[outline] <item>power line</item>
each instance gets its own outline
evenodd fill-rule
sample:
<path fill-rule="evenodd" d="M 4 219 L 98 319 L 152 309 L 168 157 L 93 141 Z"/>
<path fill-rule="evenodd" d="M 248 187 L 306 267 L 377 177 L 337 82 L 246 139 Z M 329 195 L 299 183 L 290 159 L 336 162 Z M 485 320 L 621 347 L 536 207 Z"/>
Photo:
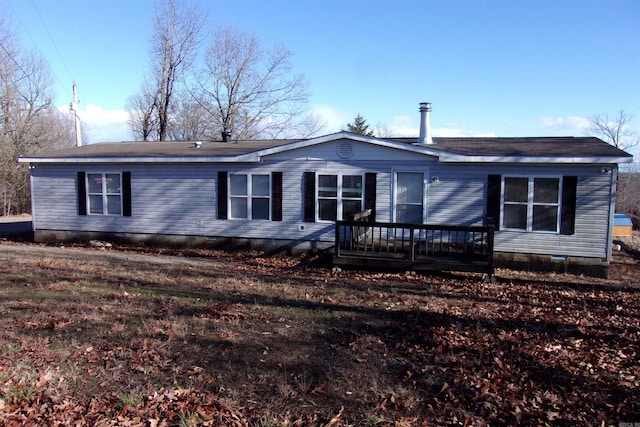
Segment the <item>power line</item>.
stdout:
<path fill-rule="evenodd" d="M 31 3 L 43 26 L 51 43 L 56 51 L 61 61 L 72 81 L 76 81 L 75 80 L 48 29 L 35 3 L 31 0 Z M 43 58 L 46 58 L 42 51 L 29 31 L 28 28 L 22 21 L 9 0 L 7 3 L 13 15 L 31 41 L 35 48 Z M 53 68 L 49 68 L 56 81 L 61 82 L 65 88 L 67 86 L 58 75 Z M 23 72 L 26 72 L 22 68 L 3 45 L 2 47 Z M 33 82 L 30 77 L 29 80 Z"/>
<path fill-rule="evenodd" d="M 5 44 L 0 43 L 0 46 L 8 56 L 23 73 L 24 75 L 36 88 L 40 89 L 39 85 L 34 81 L 29 73 L 28 74 L 19 62 L 18 62 L 14 56 L 4 45 Z"/>
<path fill-rule="evenodd" d="M 67 72 L 73 81 L 75 80 L 65 61 L 52 36 L 34 1 L 35 0 L 31 0 L 31 2 L 49 38 L 61 61 Z"/>

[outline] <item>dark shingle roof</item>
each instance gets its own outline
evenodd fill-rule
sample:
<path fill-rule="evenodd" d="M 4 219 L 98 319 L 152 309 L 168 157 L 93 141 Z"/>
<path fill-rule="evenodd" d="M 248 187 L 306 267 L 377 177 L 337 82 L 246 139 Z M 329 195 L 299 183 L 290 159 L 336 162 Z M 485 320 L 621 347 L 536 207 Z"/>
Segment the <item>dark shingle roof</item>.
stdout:
<path fill-rule="evenodd" d="M 506 137 L 441 138 L 433 138 L 434 144 L 426 146 L 444 152 L 468 156 L 530 157 L 631 157 L 629 154 L 595 137 L 526 137 L 512 138 Z M 414 138 L 395 138 L 391 139 L 399 142 L 414 143 L 418 140 Z"/>
<path fill-rule="evenodd" d="M 66 158 L 70 159 L 132 157 L 140 158 L 191 157 L 195 158 L 202 157 L 235 157 L 265 149 L 287 144 L 298 140 L 255 140 L 256 141 L 222 142 L 216 141 L 200 143 L 200 148 L 196 148 L 196 142 L 127 142 L 99 143 L 42 153 L 32 156 L 40 158 Z"/>
<path fill-rule="evenodd" d="M 535 162 L 561 161 L 586 163 L 603 161 L 610 162 L 631 162 L 631 155 L 594 137 L 563 137 L 475 138 L 433 138 L 433 144 L 417 145 L 417 138 L 393 138 L 379 139 L 343 132 L 306 140 L 283 139 L 279 140 L 260 140 L 229 142 L 210 141 L 202 142 L 138 142 L 100 143 L 37 154 L 32 156 L 21 158 L 22 162 L 56 162 L 60 161 L 75 162 L 98 162 L 102 160 L 112 162 L 156 162 L 177 161 L 181 162 L 250 161 L 259 161 L 260 156 L 277 151 L 299 148 L 316 144 L 345 138 L 384 145 L 391 148 L 408 149 L 414 152 L 438 156 L 441 161 L 490 162 L 516 162 L 520 161 Z"/>

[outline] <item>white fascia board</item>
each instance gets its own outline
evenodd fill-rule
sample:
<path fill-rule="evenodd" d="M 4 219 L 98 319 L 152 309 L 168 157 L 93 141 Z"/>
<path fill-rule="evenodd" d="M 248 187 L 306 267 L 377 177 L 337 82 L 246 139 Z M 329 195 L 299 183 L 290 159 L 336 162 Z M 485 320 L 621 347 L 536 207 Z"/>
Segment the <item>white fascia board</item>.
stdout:
<path fill-rule="evenodd" d="M 542 163 L 565 164 L 609 164 L 632 163 L 634 158 L 624 157 L 549 157 L 493 156 L 471 156 L 448 154 L 441 154 L 439 160 L 442 163 Z"/>

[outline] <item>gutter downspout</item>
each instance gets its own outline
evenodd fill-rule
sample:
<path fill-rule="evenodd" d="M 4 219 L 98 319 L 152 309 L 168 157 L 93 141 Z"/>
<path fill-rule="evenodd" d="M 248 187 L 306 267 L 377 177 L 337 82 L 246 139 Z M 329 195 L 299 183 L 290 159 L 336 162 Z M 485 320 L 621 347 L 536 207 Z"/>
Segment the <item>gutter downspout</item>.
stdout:
<path fill-rule="evenodd" d="M 35 234 L 36 230 L 36 221 L 35 202 L 35 198 L 34 196 L 35 192 L 33 172 L 32 171 L 37 168 L 37 164 L 30 163 L 29 168 L 30 190 L 31 196 L 31 207 L 32 227 L 31 225 L 34 242 L 36 238 Z"/>
<path fill-rule="evenodd" d="M 606 257 L 607 262 L 610 263 L 612 257 L 613 235 L 614 221 L 615 207 L 615 203 L 617 191 L 618 164 L 611 168 L 610 179 L 611 180 L 610 185 L 611 191 L 610 195 L 609 218 L 609 223 L 607 240 Z"/>

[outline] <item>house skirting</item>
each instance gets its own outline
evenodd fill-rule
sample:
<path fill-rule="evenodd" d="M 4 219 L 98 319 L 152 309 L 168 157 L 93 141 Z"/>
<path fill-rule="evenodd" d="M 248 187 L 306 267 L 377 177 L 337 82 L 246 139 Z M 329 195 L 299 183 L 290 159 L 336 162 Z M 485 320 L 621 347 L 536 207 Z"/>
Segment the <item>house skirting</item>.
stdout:
<path fill-rule="evenodd" d="M 506 268 L 515 270 L 534 271 L 544 271 L 560 273 L 566 273 L 603 278 L 607 278 L 608 274 L 609 262 L 598 258 L 544 255 L 540 254 L 527 254 L 500 252 L 494 252 L 494 266 L 497 268 Z"/>
<path fill-rule="evenodd" d="M 93 240 L 133 245 L 139 245 L 176 248 L 202 248 L 234 251 L 235 250 L 254 250 L 277 254 L 299 255 L 314 250 L 327 250 L 333 248 L 334 242 L 318 242 L 299 239 L 295 241 L 280 239 L 222 237 L 216 236 L 175 235 L 157 234 L 123 233 L 85 231 L 38 230 L 34 232 L 34 241 L 42 243 L 86 243 Z"/>
<path fill-rule="evenodd" d="M 86 243 L 92 240 L 104 241 L 124 244 L 181 248 L 206 248 L 232 251 L 237 250 L 254 250 L 276 254 L 298 255 L 315 250 L 333 250 L 334 242 L 311 241 L 302 239 L 296 240 L 253 238 L 236 238 L 212 236 L 175 235 L 74 231 L 46 230 L 35 230 L 34 235 L 34 241 L 45 243 Z M 498 252 L 494 252 L 493 262 L 495 267 L 529 271 L 545 271 L 561 273 L 582 274 L 595 277 L 607 278 L 609 262 L 598 258 L 593 258 Z"/>

